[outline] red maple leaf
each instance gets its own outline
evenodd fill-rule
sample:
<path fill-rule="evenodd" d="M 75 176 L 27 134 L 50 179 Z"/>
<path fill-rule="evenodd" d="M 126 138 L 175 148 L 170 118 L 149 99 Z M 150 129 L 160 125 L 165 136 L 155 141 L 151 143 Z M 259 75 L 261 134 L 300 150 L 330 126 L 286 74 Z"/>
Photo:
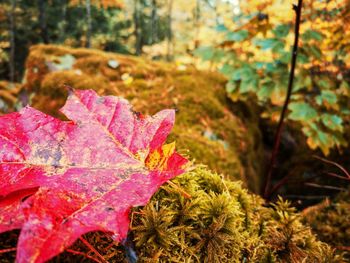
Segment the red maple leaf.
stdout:
<path fill-rule="evenodd" d="M 0 232 L 21 228 L 17 251 L 17 262 L 43 262 L 63 251 L 84 233 L 99 230 L 112 233 L 115 240 L 120 241 L 126 237 L 129 224 L 129 211 L 131 207 L 145 205 L 156 190 L 166 181 L 183 172 L 187 160 L 175 152 L 173 144 L 163 145 L 174 123 L 175 114 L 173 110 L 164 110 L 151 117 L 140 117 L 132 111 L 129 103 L 124 99 L 112 96 L 100 97 L 93 91 L 71 91 L 65 106 L 60 110 L 72 121 L 63 121 L 44 114 L 30 107 L 26 107 L 17 113 L 13 113 L 0 117 Z"/>

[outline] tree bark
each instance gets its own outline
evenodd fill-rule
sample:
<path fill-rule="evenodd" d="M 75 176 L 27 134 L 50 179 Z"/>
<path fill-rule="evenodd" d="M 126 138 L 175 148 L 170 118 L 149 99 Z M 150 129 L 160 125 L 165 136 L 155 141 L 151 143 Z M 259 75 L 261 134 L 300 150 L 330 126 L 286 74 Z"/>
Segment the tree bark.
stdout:
<path fill-rule="evenodd" d="M 10 52 L 9 71 L 9 77 L 11 82 L 15 82 L 16 78 L 15 56 L 15 50 L 16 46 L 15 39 L 16 31 L 15 16 L 16 0 L 11 0 L 11 7 L 9 15 L 9 22 L 10 44 Z"/>
<path fill-rule="evenodd" d="M 40 33 L 42 40 L 45 44 L 47 44 L 49 43 L 49 39 L 48 35 L 46 19 L 46 5 L 45 0 L 38 0 L 39 18 Z"/>
<path fill-rule="evenodd" d="M 168 13 L 167 22 L 168 26 L 167 43 L 167 59 L 168 61 L 172 61 L 173 59 L 173 53 L 174 45 L 173 40 L 172 21 L 172 20 L 173 0 L 168 0 Z"/>
<path fill-rule="evenodd" d="M 200 0 L 196 0 L 196 6 L 194 12 L 194 29 L 195 33 L 194 40 L 194 47 L 197 48 L 198 48 L 199 44 L 199 40 L 200 26 L 200 21 L 201 11 L 200 4 Z"/>
<path fill-rule="evenodd" d="M 61 0 L 62 10 L 62 16 L 60 29 L 59 40 L 62 42 L 64 42 L 66 35 L 67 17 L 67 10 L 68 0 Z"/>
<path fill-rule="evenodd" d="M 91 47 L 91 43 L 92 27 L 91 9 L 91 1 L 89 0 L 85 0 L 86 13 L 87 19 L 87 24 L 86 41 L 86 48 L 90 48 Z"/>
<path fill-rule="evenodd" d="M 135 28 L 134 32 L 135 38 L 135 51 L 136 55 L 141 55 L 142 53 L 142 33 L 140 11 L 140 1 L 138 0 L 134 0 L 134 22 Z"/>
<path fill-rule="evenodd" d="M 157 0 L 152 0 L 152 5 L 151 22 L 151 44 L 157 43 L 158 41 L 158 26 L 157 17 L 158 19 L 157 10 Z"/>

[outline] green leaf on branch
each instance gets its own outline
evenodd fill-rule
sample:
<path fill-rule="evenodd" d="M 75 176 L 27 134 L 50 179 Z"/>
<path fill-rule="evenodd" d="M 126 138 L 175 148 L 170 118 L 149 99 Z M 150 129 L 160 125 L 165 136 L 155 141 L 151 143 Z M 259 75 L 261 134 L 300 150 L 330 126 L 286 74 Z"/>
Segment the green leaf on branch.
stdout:
<path fill-rule="evenodd" d="M 318 47 L 315 45 L 304 45 L 304 48 L 307 54 L 307 55 L 312 56 L 317 59 L 320 60 L 322 57 L 322 52 L 319 47 Z"/>
<path fill-rule="evenodd" d="M 240 80 L 248 80 L 254 77 L 256 74 L 253 68 L 247 64 L 244 65 L 244 66 L 232 72 L 232 74 L 231 79 L 235 81 Z"/>
<path fill-rule="evenodd" d="M 269 38 L 265 39 L 256 39 L 254 40 L 254 44 L 259 47 L 263 50 L 268 50 L 270 49 L 274 52 L 282 52 L 285 46 L 285 44 L 283 41 L 276 38 Z"/>
<path fill-rule="evenodd" d="M 219 62 L 225 55 L 224 51 L 208 46 L 203 46 L 198 48 L 194 51 L 194 55 L 195 55 L 202 58 L 203 61 L 208 61 Z"/>
<path fill-rule="evenodd" d="M 306 121 L 315 120 L 313 119 L 317 118 L 317 112 L 310 104 L 303 102 L 292 102 L 294 103 L 290 103 L 288 108 L 292 111 L 291 112 L 288 117 L 289 119 L 297 121 Z"/>
<path fill-rule="evenodd" d="M 330 135 L 330 134 L 323 132 L 315 123 L 311 122 L 308 126 L 304 126 L 302 129 L 303 133 L 308 137 L 307 142 L 310 148 L 315 150 L 319 147 L 325 155 L 328 155 L 330 151 L 330 147 L 331 149 L 333 147 L 335 143 Z"/>
<path fill-rule="evenodd" d="M 309 41 L 313 39 L 313 40 L 322 41 L 323 37 L 323 36 L 320 32 L 313 30 L 310 29 L 306 31 L 301 35 L 302 40 L 305 41 Z"/>
<path fill-rule="evenodd" d="M 350 97 L 350 86 L 348 82 L 343 80 L 340 85 L 339 88 L 340 93 L 345 96 Z"/>
<path fill-rule="evenodd" d="M 291 25 L 282 24 L 280 25 L 279 25 L 274 29 L 272 30 L 274 34 L 277 38 L 283 38 L 287 36 L 289 32 L 291 27 L 289 26 Z"/>
<path fill-rule="evenodd" d="M 303 89 L 309 90 L 308 89 L 312 88 L 312 80 L 310 76 L 308 74 L 304 75 L 300 73 L 297 78 L 296 78 L 294 87 L 293 88 L 293 92 L 294 94 Z"/>
<path fill-rule="evenodd" d="M 306 54 L 304 54 L 303 50 L 299 50 L 301 51 L 299 52 L 297 58 L 297 62 L 301 64 L 305 64 L 309 63 L 310 59 L 309 58 Z"/>
<path fill-rule="evenodd" d="M 219 71 L 226 76 L 231 76 L 236 69 L 233 66 L 226 63 L 221 67 L 221 69 Z"/>
<path fill-rule="evenodd" d="M 195 55 L 200 57 L 205 61 L 211 60 L 211 59 L 213 56 L 213 48 L 211 47 L 206 47 L 202 46 L 204 47 L 200 47 L 194 51 L 194 53 Z"/>
<path fill-rule="evenodd" d="M 239 30 L 241 31 L 229 32 L 228 35 L 227 33 L 226 40 L 231 41 L 240 42 L 247 39 L 249 35 L 248 31 L 246 30 Z"/>
<path fill-rule="evenodd" d="M 291 52 L 287 52 L 286 51 L 282 52 L 280 57 L 277 59 L 283 63 L 287 64 L 290 63 L 291 59 Z"/>
<path fill-rule="evenodd" d="M 220 24 L 215 27 L 217 28 L 215 28 L 217 32 L 227 32 L 228 31 L 227 27 L 223 24 Z"/>
<path fill-rule="evenodd" d="M 322 90 L 320 95 L 316 96 L 315 100 L 318 105 L 321 105 L 325 103 L 332 105 L 337 103 L 337 96 L 333 91 L 329 90 Z"/>
<path fill-rule="evenodd" d="M 275 85 L 274 82 L 270 81 L 262 83 L 257 94 L 259 100 L 262 101 L 266 101 L 271 95 L 273 91 Z"/>
<path fill-rule="evenodd" d="M 265 67 L 266 63 L 267 62 L 258 62 L 260 61 L 254 63 L 256 69 L 263 69 Z"/>
<path fill-rule="evenodd" d="M 278 70 L 278 67 L 276 63 L 271 62 L 267 62 L 265 65 L 265 69 L 267 73 L 273 73 Z"/>
<path fill-rule="evenodd" d="M 337 115 L 325 113 L 326 114 L 322 114 L 321 119 L 323 124 L 328 128 L 334 131 L 344 132 L 343 131 L 343 124 L 342 126 L 343 121 L 341 117 Z"/>
<path fill-rule="evenodd" d="M 341 113 L 345 115 L 350 115 L 350 110 L 348 108 L 344 108 L 340 110 Z"/>
<path fill-rule="evenodd" d="M 257 91 L 258 89 L 258 79 L 256 78 L 250 78 L 252 79 L 247 79 L 242 81 L 240 85 L 240 93 L 245 93 L 253 91 Z"/>
<path fill-rule="evenodd" d="M 325 77 L 321 77 L 317 82 L 317 85 L 321 88 L 326 90 L 332 87 L 332 84 L 329 78 Z"/>

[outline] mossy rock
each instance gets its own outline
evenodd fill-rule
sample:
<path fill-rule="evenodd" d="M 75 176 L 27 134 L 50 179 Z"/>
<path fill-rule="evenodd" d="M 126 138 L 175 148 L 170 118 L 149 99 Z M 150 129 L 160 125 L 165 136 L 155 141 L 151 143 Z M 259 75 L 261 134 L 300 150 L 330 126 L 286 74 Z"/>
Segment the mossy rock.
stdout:
<path fill-rule="evenodd" d="M 317 240 L 308 227 L 301 223 L 301 217 L 289 203 L 281 199 L 276 203 L 268 207 L 264 206 L 263 200 L 259 197 L 249 193 L 243 189 L 241 183 L 228 181 L 221 176 L 202 167 L 198 168 L 179 177 L 172 181 L 183 190 L 179 191 L 171 185 L 164 186 L 152 199 L 147 206 L 135 214 L 131 234 L 134 239 L 137 253 L 141 262 L 334 262 L 341 261 L 341 257 L 336 258 L 328 245 Z M 186 198 L 181 191 L 187 192 L 192 198 Z"/>
<path fill-rule="evenodd" d="M 134 106 L 134 110 L 149 114 L 153 114 L 165 108 L 177 108 L 176 124 L 173 133 L 169 140 L 176 140 L 178 149 L 189 149 L 180 151 L 189 157 L 207 165 L 215 171 L 226 174 L 232 179 L 241 179 L 252 191 L 256 192 L 260 190 L 262 174 L 264 170 L 264 160 L 261 136 L 256 119 L 251 116 L 239 115 L 240 108 L 232 109 L 232 102 L 226 97 L 225 86 L 226 80 L 218 73 L 199 71 L 189 65 L 187 69 L 179 68 L 174 64 L 149 61 L 142 58 L 109 53 L 91 49 L 74 49 L 61 46 L 45 45 L 39 45 L 31 47 L 26 63 L 25 88 L 35 94 L 32 100 L 32 105 L 40 110 L 55 116 L 59 116 L 58 109 L 64 104 L 67 92 L 63 86 L 65 84 L 77 89 L 94 89 L 101 95 L 115 95 L 122 96 L 131 101 Z"/>
<path fill-rule="evenodd" d="M 323 202 L 315 206 L 307 208 L 303 212 L 304 217 L 304 221 L 311 225 L 313 231 L 317 234 L 320 240 L 327 243 L 336 248 L 339 253 L 344 253 L 346 258 L 350 261 L 350 189 L 346 191 L 339 194 L 335 199 L 331 201 L 327 199 Z"/>

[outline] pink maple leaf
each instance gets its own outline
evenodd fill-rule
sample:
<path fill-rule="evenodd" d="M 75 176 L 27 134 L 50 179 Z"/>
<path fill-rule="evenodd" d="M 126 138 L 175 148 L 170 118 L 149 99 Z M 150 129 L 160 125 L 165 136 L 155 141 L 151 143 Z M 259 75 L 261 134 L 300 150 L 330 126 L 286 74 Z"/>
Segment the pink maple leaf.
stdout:
<path fill-rule="evenodd" d="M 120 241 L 126 237 L 129 224 L 129 212 L 131 207 L 145 205 L 157 189 L 166 181 L 183 172 L 187 160 L 175 152 L 174 145 L 163 145 L 174 124 L 175 114 L 173 110 L 164 110 L 151 117 L 140 116 L 132 111 L 129 103 L 124 99 L 112 96 L 100 97 L 93 90 L 71 92 L 65 105 L 61 111 L 72 121 L 62 121 L 42 113 L 30 107 L 26 107 L 19 112 L 6 115 L 0 117 L 0 232 L 21 228 L 17 251 L 17 262 L 44 262 L 63 251 L 82 235 L 91 231 L 103 231 L 112 233 L 116 241 Z"/>

